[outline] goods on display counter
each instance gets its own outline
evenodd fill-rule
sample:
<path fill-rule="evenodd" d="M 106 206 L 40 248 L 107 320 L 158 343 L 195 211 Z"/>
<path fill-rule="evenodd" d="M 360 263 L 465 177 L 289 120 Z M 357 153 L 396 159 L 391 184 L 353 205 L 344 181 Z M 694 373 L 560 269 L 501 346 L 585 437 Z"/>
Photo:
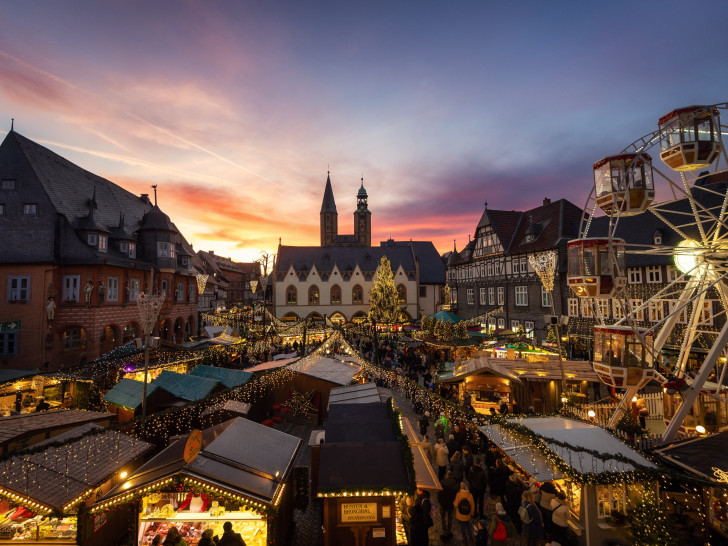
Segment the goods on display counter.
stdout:
<path fill-rule="evenodd" d="M 11 540 L 15 542 L 25 541 L 30 542 L 36 542 L 40 540 L 61 540 L 65 539 L 75 541 L 77 530 L 77 519 L 75 515 L 71 515 L 61 518 L 37 514 L 22 506 L 14 506 L 0 514 L 0 541 Z"/>

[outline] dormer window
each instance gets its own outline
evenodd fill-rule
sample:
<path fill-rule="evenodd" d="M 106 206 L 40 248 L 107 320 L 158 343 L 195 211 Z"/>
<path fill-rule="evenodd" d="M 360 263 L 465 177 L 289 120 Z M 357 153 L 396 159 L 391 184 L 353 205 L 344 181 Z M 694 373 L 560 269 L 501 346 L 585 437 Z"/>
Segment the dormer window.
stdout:
<path fill-rule="evenodd" d="M 189 259 L 186 257 L 182 257 L 181 262 L 182 266 L 184 267 L 188 267 L 189 263 Z"/>
<path fill-rule="evenodd" d="M 661 245 L 662 243 L 662 232 L 658 230 L 653 234 L 653 244 L 656 245 Z"/>
<path fill-rule="evenodd" d="M 170 242 L 158 241 L 157 244 L 158 251 L 157 256 L 161 258 L 175 258 L 175 251 L 174 244 Z"/>
<path fill-rule="evenodd" d="M 98 246 L 98 250 L 101 252 L 107 252 L 108 241 L 108 237 L 105 235 L 99 235 Z"/>
<path fill-rule="evenodd" d="M 121 252 L 127 254 L 128 254 L 129 250 L 129 243 L 125 241 L 120 241 L 119 246 L 120 253 Z"/>
<path fill-rule="evenodd" d="M 98 243 L 98 235 L 95 233 L 88 233 L 87 236 L 87 242 L 90 246 L 94 246 L 95 247 Z"/>
<path fill-rule="evenodd" d="M 136 258 L 136 243 L 130 241 L 128 250 L 128 254 L 130 258 Z"/>

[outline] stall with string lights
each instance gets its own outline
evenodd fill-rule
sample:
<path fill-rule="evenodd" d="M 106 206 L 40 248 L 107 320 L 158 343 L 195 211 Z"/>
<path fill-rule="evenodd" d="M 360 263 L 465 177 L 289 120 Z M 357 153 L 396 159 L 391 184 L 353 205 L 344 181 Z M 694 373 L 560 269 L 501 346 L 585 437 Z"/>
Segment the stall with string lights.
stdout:
<path fill-rule="evenodd" d="M 92 506 L 91 513 L 101 515 L 130 505 L 134 510 L 137 545 L 149 545 L 157 534 L 166 535 L 172 526 L 176 527 L 189 546 L 195 546 L 206 529 L 211 528 L 217 536 L 222 536 L 224 522 L 231 522 L 234 531 L 241 534 L 247 546 L 264 546 L 281 543 L 291 520 L 293 505 L 292 467 L 302 443 L 300 439 L 242 418 L 236 418 L 204 430 L 194 430 L 188 434 L 174 438 L 168 447 L 128 477 Z"/>

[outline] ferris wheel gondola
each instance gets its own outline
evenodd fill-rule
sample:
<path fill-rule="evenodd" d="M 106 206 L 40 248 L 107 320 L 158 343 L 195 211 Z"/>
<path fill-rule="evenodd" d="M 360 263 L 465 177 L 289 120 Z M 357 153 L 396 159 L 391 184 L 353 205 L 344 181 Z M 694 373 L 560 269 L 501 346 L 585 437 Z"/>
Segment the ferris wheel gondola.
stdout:
<path fill-rule="evenodd" d="M 594 368 L 604 383 L 628 390 L 609 425 L 614 425 L 638 389 L 655 377 L 666 383 L 680 379 L 686 386 L 681 389 L 683 400 L 663 438 L 668 441 L 673 438 L 728 343 L 728 284 L 728 195 L 725 187 L 711 187 L 710 181 L 728 181 L 728 160 L 722 140 L 723 128 L 720 123 L 720 111 L 728 109 L 728 103 L 707 106 L 693 106 L 675 110 L 659 119 L 657 130 L 633 142 L 619 154 L 605 157 L 593 165 L 594 185 L 587 201 L 578 239 L 569 242 L 568 284 L 579 298 L 590 298 L 599 324 L 594 329 Z M 645 302 L 636 302 L 627 296 L 625 254 L 655 255 L 673 261 L 679 272 Z M 630 224 L 629 218 L 650 211 L 682 241 L 676 245 L 665 245 L 658 241 L 634 243 L 622 224 Z M 632 346 L 636 343 L 641 346 L 639 365 L 631 365 L 606 348 Z M 698 338 L 711 349 L 697 371 L 689 369 L 688 358 Z M 677 354 L 665 359 L 661 353 L 678 325 L 685 332 Z M 671 175 L 657 169 L 647 151 L 659 145 L 659 156 L 675 174 Z M 611 325 L 602 312 L 606 300 L 611 300 L 622 310 Z M 599 209 L 608 217 L 598 237 L 590 236 L 590 228 Z M 721 331 L 706 326 L 707 318 L 724 320 Z M 644 327 L 644 313 L 653 313 L 651 323 Z M 669 312 L 664 313 L 664 302 L 669 302 Z"/>

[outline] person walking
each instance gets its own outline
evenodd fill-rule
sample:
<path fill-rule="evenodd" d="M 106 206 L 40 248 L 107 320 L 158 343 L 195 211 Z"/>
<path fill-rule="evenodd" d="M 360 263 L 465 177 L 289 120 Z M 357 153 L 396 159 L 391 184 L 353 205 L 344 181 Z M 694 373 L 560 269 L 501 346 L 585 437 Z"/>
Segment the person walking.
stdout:
<path fill-rule="evenodd" d="M 538 504 L 541 511 L 545 531 L 547 534 L 551 532 L 551 501 L 556 497 L 557 491 L 555 485 L 550 481 L 546 481 L 541 484 L 540 490 L 541 496 Z"/>
<path fill-rule="evenodd" d="M 551 533 L 552 539 L 561 544 L 566 544 L 569 515 L 570 511 L 566 499 L 566 495 L 564 491 L 559 491 L 554 499 L 551 500 L 551 520 L 552 518 Z"/>
<path fill-rule="evenodd" d="M 429 419 L 430 414 L 429 411 L 425 411 L 423 416 L 419 421 L 419 426 L 420 434 L 424 436 L 425 435 L 427 434 L 429 426 L 430 426 Z"/>
<path fill-rule="evenodd" d="M 459 490 L 458 483 L 453 479 L 452 472 L 447 472 L 444 479 L 441 482 L 442 490 L 438 493 L 440 507 L 443 533 L 440 538 L 444 541 L 449 540 L 452 535 L 452 518 L 455 507 L 454 502 Z"/>
<path fill-rule="evenodd" d="M 461 481 L 459 490 L 454 500 L 453 505 L 455 509 L 455 516 L 461 531 L 462 541 L 465 546 L 473 546 L 474 541 L 473 530 L 471 524 L 471 519 L 475 513 L 474 506 L 474 500 L 472 495 L 467 489 L 467 484 Z"/>
<path fill-rule="evenodd" d="M 471 493 L 473 496 L 475 504 L 475 512 L 477 517 L 482 518 L 484 513 L 483 510 L 483 506 L 484 496 L 487 484 L 485 471 L 482 466 L 480 458 L 476 457 L 473 464 L 468 471 L 467 479 L 469 484 Z"/>
<path fill-rule="evenodd" d="M 524 491 L 524 487 L 516 472 L 510 475 L 506 485 L 506 510 L 511 520 L 514 524 L 518 533 L 520 534 L 522 528 L 520 519 L 518 515 L 518 510 L 521 504 L 522 494 Z"/>
<path fill-rule="evenodd" d="M 449 461 L 449 451 L 442 438 L 440 438 L 436 447 L 435 453 L 435 457 L 438 468 L 438 479 L 442 480 L 445 475 Z"/>
<path fill-rule="evenodd" d="M 416 504 L 410 508 L 411 514 L 409 524 L 408 542 L 409 546 L 428 546 L 429 542 L 428 530 L 429 526 L 421 504 Z"/>
<path fill-rule="evenodd" d="M 429 462 L 432 464 L 435 462 L 435 453 L 434 448 L 432 444 L 429 439 L 429 435 L 424 433 L 424 437 L 421 445 Z"/>
<path fill-rule="evenodd" d="M 527 491 L 522 494 L 522 503 L 519 509 L 519 516 L 524 525 L 524 532 L 528 546 L 538 546 L 539 542 L 544 536 L 544 526 L 540 511 L 534 501 L 531 493 Z"/>
<path fill-rule="evenodd" d="M 510 540 L 516 536 L 516 528 L 501 503 L 496 503 L 496 512 L 493 516 L 488 530 L 491 538 L 491 546 L 507 546 Z"/>
<path fill-rule="evenodd" d="M 464 481 L 465 475 L 464 477 L 463 465 L 461 457 L 461 453 L 459 451 L 455 451 L 450 460 L 450 470 L 452 471 L 454 479 L 458 482 Z"/>

